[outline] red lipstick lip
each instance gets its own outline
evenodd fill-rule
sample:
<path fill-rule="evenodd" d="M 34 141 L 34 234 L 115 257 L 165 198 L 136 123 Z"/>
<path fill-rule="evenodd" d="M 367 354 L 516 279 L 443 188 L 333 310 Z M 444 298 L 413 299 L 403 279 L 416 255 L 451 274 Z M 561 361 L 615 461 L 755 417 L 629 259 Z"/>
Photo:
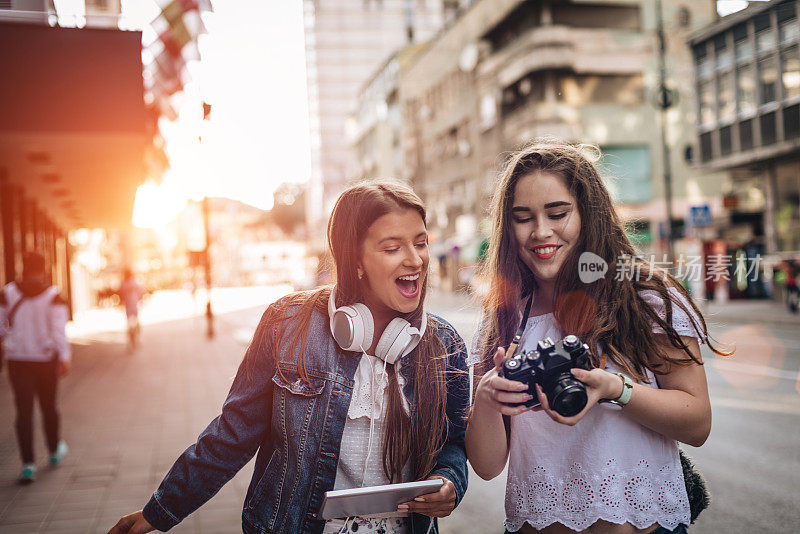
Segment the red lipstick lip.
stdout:
<path fill-rule="evenodd" d="M 561 247 L 561 245 L 549 244 L 544 244 L 546 245 L 541 245 L 534 247 L 531 251 L 538 259 L 545 260 L 551 259 Z M 545 254 L 537 252 L 538 249 L 547 248 L 549 247 L 556 247 L 555 250 L 549 253 Z"/>

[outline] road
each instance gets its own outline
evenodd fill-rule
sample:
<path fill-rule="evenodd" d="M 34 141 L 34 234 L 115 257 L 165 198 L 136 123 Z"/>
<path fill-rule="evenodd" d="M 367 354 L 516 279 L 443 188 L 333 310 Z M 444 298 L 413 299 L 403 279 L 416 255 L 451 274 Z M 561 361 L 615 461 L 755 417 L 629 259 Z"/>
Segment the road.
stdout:
<path fill-rule="evenodd" d="M 215 300 L 219 314 L 216 340 L 205 340 L 201 303 L 180 292 L 154 295 L 143 312 L 142 348 L 132 355 L 124 347 L 124 315 L 118 311 L 97 311 L 70 326 L 75 357 L 73 371 L 61 388 L 65 435 L 72 451 L 59 469 L 41 468 L 37 483 L 23 488 L 12 483 L 19 469 L 14 436 L 11 397 L 6 378 L 0 379 L 0 533 L 104 533 L 122 514 L 141 508 L 172 462 L 217 413 L 265 304 L 289 289 L 285 288 L 251 288 L 221 292 Z M 737 343 L 737 355 L 723 360 L 704 351 L 714 414 L 713 434 L 701 449 L 687 448 L 709 481 L 714 503 L 691 529 L 692 533 L 792 532 L 800 523 L 800 447 L 800 397 L 797 380 L 800 373 L 800 328 L 776 321 L 766 324 L 751 322 L 746 312 L 735 322 L 712 326 L 712 336 Z M 502 533 L 505 474 L 487 482 L 472 474 L 469 492 L 459 508 L 440 524 L 444 534 L 468 532 Z M 171 531 L 178 533 L 239 533 L 241 504 L 252 470 L 251 462 L 208 503 Z M 463 297 L 431 292 L 428 308 L 449 320 L 469 342 L 478 323 L 478 306 Z M 751 313 L 754 322 L 760 314 Z"/>

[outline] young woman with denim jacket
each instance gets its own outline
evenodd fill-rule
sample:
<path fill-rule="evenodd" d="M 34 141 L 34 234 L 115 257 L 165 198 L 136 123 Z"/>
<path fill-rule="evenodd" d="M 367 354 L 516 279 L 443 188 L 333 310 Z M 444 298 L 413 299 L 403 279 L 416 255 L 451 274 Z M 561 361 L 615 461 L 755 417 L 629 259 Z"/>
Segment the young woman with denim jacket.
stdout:
<path fill-rule="evenodd" d="M 268 307 L 244 358 L 220 414 L 178 459 L 143 510 L 121 518 L 109 534 L 140 533 L 171 528 L 212 497 L 257 452 L 254 474 L 243 505 L 242 528 L 245 533 L 315 533 L 337 531 L 425 533 L 437 531 L 436 517 L 448 516 L 464 495 L 467 485 L 464 416 L 469 402 L 465 344 L 450 324 L 430 313 L 419 344 L 392 364 L 382 362 L 372 355 L 386 353 L 382 333 L 396 326 L 392 321 L 399 317 L 422 329 L 428 258 L 424 205 L 406 185 L 374 182 L 351 187 L 339 197 L 328 226 L 328 239 L 338 274 L 332 308 L 363 303 L 374 321 L 374 335 L 355 350 L 343 350 L 332 334 L 328 308 L 332 287 L 291 294 Z M 441 490 L 401 505 L 392 517 L 349 518 L 345 524 L 327 524 L 319 515 L 325 491 L 358 486 L 365 481 L 399 482 L 434 478 L 445 479 Z M 379 395 L 367 395 L 369 417 L 359 417 L 356 400 L 364 380 L 375 378 L 374 369 L 380 377 L 366 389 Z"/>

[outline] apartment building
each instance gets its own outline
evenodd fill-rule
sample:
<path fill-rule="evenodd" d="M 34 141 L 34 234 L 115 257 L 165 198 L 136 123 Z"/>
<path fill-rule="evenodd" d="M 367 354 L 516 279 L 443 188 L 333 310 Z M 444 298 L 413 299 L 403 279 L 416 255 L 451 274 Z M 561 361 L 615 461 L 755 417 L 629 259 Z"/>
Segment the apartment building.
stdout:
<path fill-rule="evenodd" d="M 603 150 L 602 171 L 624 218 L 631 224 L 631 234 L 644 251 L 666 252 L 666 208 L 662 139 L 658 98 L 660 86 L 657 7 L 661 7 L 666 46 L 664 51 L 666 84 L 674 101 L 665 114 L 673 189 L 672 213 L 677 240 L 693 233 L 684 228 L 691 206 L 706 205 L 714 215 L 722 209 L 721 191 L 728 174 L 692 168 L 695 113 L 692 54 L 686 41 L 691 33 L 717 19 L 715 2 L 684 2 L 672 0 L 584 1 L 555 0 L 536 2 L 513 0 L 481 0 L 471 5 L 452 25 L 438 35 L 404 73 L 399 85 L 404 127 L 405 163 L 414 186 L 430 206 L 432 231 L 456 241 L 485 226 L 486 209 L 504 153 L 541 136 L 553 136 L 569 141 L 595 144 Z"/>
<path fill-rule="evenodd" d="M 795 0 L 774 1 L 753 4 L 744 10 L 728 16 L 696 33 L 689 41 L 692 47 L 695 71 L 697 117 L 696 126 L 700 164 L 704 169 L 729 171 L 732 178 L 722 196 L 730 214 L 722 234 L 737 241 L 754 241 L 762 245 L 766 252 L 786 256 L 800 256 L 800 44 L 799 3 Z"/>

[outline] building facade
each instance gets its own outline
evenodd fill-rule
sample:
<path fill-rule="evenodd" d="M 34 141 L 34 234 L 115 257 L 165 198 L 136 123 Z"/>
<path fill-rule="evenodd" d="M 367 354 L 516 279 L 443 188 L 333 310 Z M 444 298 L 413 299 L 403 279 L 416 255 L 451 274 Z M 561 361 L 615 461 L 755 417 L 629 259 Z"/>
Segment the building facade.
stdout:
<path fill-rule="evenodd" d="M 697 118 L 696 125 L 700 166 L 705 169 L 730 171 L 732 177 L 723 196 L 730 215 L 722 234 L 731 240 L 756 242 L 768 255 L 800 257 L 800 119 L 800 41 L 799 6 L 796 0 L 774 0 L 755 4 L 744 10 L 728 16 L 696 33 L 691 39 L 695 70 Z"/>
<path fill-rule="evenodd" d="M 458 3 L 441 0 L 428 0 L 421 2 L 414 0 L 304 0 L 304 10 L 311 149 L 311 173 L 307 202 L 307 218 L 310 229 L 324 226 L 332 204 L 361 164 L 352 148 L 358 127 L 355 117 L 358 107 L 357 95 L 365 83 L 387 59 L 394 52 L 407 44 L 421 42 L 432 37 L 443 25 L 449 6 Z M 320 236 L 317 248 L 323 249 L 324 236 Z"/>
<path fill-rule="evenodd" d="M 465 240 L 485 228 L 486 212 L 504 154 L 540 136 L 553 136 L 571 142 L 592 143 L 602 149 L 601 170 L 623 216 L 643 252 L 666 253 L 667 204 L 665 198 L 663 144 L 668 146 L 672 181 L 672 216 L 680 253 L 690 232 L 684 228 L 692 206 L 706 205 L 716 215 L 722 207 L 721 192 L 728 177 L 725 172 L 698 171 L 692 167 L 695 113 L 692 54 L 686 42 L 691 33 L 717 19 L 715 2 L 682 2 L 678 0 L 598 1 L 593 2 L 559 1 L 480 0 L 471 5 L 452 25 L 438 35 L 403 74 L 400 84 L 406 154 L 405 163 L 415 189 L 425 198 L 431 213 L 431 230 L 463 248 Z M 657 34 L 659 6 L 662 14 L 665 39 L 665 83 L 675 101 L 662 116 L 657 101 L 661 84 Z M 666 120 L 666 143 L 662 143 L 661 118 Z"/>

